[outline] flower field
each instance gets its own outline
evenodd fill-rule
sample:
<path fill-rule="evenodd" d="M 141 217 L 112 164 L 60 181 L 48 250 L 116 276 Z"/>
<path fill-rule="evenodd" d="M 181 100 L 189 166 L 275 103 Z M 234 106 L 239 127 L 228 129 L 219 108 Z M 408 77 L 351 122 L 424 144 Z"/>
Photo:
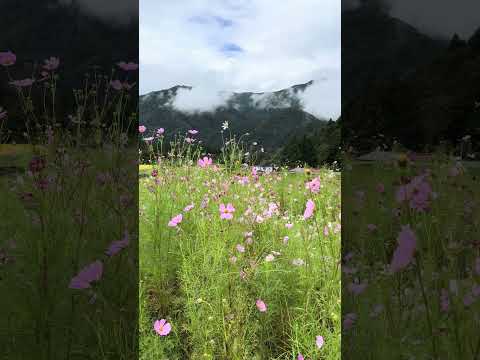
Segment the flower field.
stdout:
<path fill-rule="evenodd" d="M 388 164 L 365 165 L 355 164 L 342 173 L 343 216 L 347 219 L 344 224 L 342 238 L 342 318 L 343 324 L 342 345 L 342 359 L 480 359 L 479 313 L 480 305 L 479 203 L 480 193 L 478 169 L 455 162 L 445 156 L 437 155 L 432 161 L 421 163 L 407 161 L 399 166 Z"/>
<path fill-rule="evenodd" d="M 285 170 L 261 174 L 251 167 L 232 169 L 203 155 L 184 162 L 164 158 L 140 169 L 140 359 L 340 359 L 340 174 L 324 168 L 316 175 L 289 173 Z"/>

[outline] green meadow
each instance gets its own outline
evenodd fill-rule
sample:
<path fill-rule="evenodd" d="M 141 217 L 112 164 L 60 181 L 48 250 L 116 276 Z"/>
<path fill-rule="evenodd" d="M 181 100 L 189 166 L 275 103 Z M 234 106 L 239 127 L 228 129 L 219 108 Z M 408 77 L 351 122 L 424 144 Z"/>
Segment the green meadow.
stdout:
<path fill-rule="evenodd" d="M 342 312 L 343 318 L 342 359 L 478 359 L 480 355 L 479 317 L 480 309 L 480 254 L 479 250 L 480 228 L 480 169 L 437 154 L 432 161 L 417 164 L 410 162 L 391 164 L 384 163 L 370 164 L 352 163 L 342 174 L 342 201 L 344 222 L 342 238 L 343 273 L 342 278 Z"/>
<path fill-rule="evenodd" d="M 145 359 L 313 359 L 340 359 L 340 174 L 327 169 L 321 169 L 318 174 L 293 174 L 285 170 L 257 175 L 250 167 L 233 168 L 215 162 L 203 167 L 196 162 L 165 160 L 140 167 L 140 358 Z M 313 181 L 320 181 L 316 192 L 306 187 Z M 162 320 L 163 327 L 155 328 L 155 322 Z M 313 202 L 314 208 L 310 215 L 306 211 Z"/>

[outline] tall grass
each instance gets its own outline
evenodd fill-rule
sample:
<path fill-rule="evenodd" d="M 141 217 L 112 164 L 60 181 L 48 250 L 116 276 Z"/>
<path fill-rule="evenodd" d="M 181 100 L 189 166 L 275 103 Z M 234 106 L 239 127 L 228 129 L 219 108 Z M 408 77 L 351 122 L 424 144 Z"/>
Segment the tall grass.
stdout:
<path fill-rule="evenodd" d="M 56 67 L 46 70 L 38 66 L 32 76 L 42 81 L 16 83 L 14 65 L 6 68 L 18 95 L 21 118 L 25 121 L 24 145 L 1 144 L 0 166 L 18 169 L 16 173 L 0 177 L 1 216 L 0 231 L 0 297 L 0 359 L 132 359 L 138 355 L 137 329 L 138 299 L 136 230 L 138 221 L 137 206 L 137 150 L 135 141 L 128 138 L 128 129 L 135 118 L 124 106 L 132 98 L 125 89 L 114 91 L 109 82 L 110 78 L 93 74 L 82 89 L 73 93 L 77 102 L 69 121 L 66 125 L 57 113 L 56 84 L 60 76 Z M 103 271 L 95 276 L 95 280 L 73 283 L 76 277 L 98 260 L 103 266 Z M 126 237 L 130 241 L 116 254 L 107 254 L 107 249 Z M 113 71 L 112 76 L 129 76 Z M 6 108 L 7 116 L 14 111 Z"/>
<path fill-rule="evenodd" d="M 315 176 L 304 174 L 290 174 L 286 169 L 268 174 L 255 174 L 250 167 L 242 166 L 242 145 L 232 138 L 226 142 L 222 156 L 205 167 L 197 165 L 202 151 L 193 144 L 191 151 L 182 151 L 187 157 L 170 156 L 156 161 L 148 167 L 141 167 L 140 196 L 140 359 L 295 359 L 302 354 L 307 359 L 340 359 L 340 270 L 338 263 L 340 247 L 340 178 L 338 173 L 324 169 L 317 175 L 321 184 L 318 194 L 305 187 Z M 173 327 L 169 334 L 161 336 L 153 330 L 154 321 L 164 319 Z M 220 204 L 232 204 L 235 210 L 231 219 L 221 219 Z M 303 216 L 308 198 L 316 204 L 313 216 L 305 220 Z M 182 221 L 175 226 L 167 225 L 178 213 L 183 215 Z M 260 312 L 256 305 L 257 299 L 266 303 L 266 312 Z M 317 335 L 324 337 L 324 346 L 316 345 Z"/>
<path fill-rule="evenodd" d="M 465 167 L 444 156 L 436 156 L 430 161 L 417 164 L 405 160 L 397 164 L 351 165 L 343 173 L 344 216 L 349 218 L 343 229 L 342 248 L 344 263 L 342 307 L 344 326 L 342 359 L 366 358 L 415 359 L 478 359 L 480 355 L 479 315 L 480 297 L 480 258 L 477 243 L 480 235 L 479 176 L 478 169 Z M 413 251 L 409 250 L 405 244 L 413 244 Z M 405 231 L 405 227 L 411 230 L 410 236 Z"/>

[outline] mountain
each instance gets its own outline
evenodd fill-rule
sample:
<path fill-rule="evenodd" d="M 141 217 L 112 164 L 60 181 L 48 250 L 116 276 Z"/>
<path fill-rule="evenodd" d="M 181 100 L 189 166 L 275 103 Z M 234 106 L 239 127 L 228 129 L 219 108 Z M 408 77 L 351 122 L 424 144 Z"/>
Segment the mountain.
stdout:
<path fill-rule="evenodd" d="M 362 152 L 369 151 L 384 143 L 391 143 L 395 140 L 413 150 L 431 149 L 445 141 L 453 145 L 468 133 L 478 143 L 480 132 L 478 123 L 479 109 L 475 104 L 480 98 L 480 29 L 469 40 L 463 40 L 453 33 L 450 41 L 434 39 L 422 34 L 409 25 L 397 19 L 391 18 L 387 13 L 359 8 L 342 14 L 342 115 L 340 122 L 342 129 L 342 140 L 345 145 L 351 145 Z"/>
<path fill-rule="evenodd" d="M 153 132 L 157 128 L 163 127 L 170 136 L 177 133 L 184 133 L 190 129 L 199 129 L 198 138 L 210 152 L 218 152 L 222 144 L 222 125 L 226 120 L 230 127 L 225 133 L 230 132 L 238 138 L 242 137 L 248 144 L 258 143 L 258 148 L 263 147 L 266 153 L 265 157 L 270 160 L 280 155 L 288 142 L 316 133 L 326 127 L 328 123 L 325 119 L 319 119 L 302 109 L 302 104 L 298 95 L 313 84 L 313 80 L 304 84 L 295 85 L 289 88 L 273 92 L 254 93 L 250 92 L 223 94 L 226 102 L 210 111 L 197 111 L 191 112 L 181 111 L 175 107 L 175 101 L 180 91 L 193 91 L 192 87 L 181 85 L 167 89 L 153 92 L 140 96 L 139 103 L 140 122 Z"/>
<path fill-rule="evenodd" d="M 31 1 L 27 0 L 0 0 L 0 15 L 2 26 L 0 34 L 0 51 L 13 51 L 17 56 L 17 63 L 9 69 L 10 76 L 15 79 L 31 77 L 40 78 L 39 69 L 45 59 L 53 56 L 60 58 L 59 77 L 57 83 L 57 103 L 58 119 L 68 119 L 68 114 L 74 112 L 76 101 L 72 90 L 83 88 L 87 72 L 90 76 L 91 85 L 94 71 L 97 76 L 109 75 L 119 61 L 138 61 L 138 22 L 124 24 L 110 23 L 85 14 L 73 1 L 70 5 L 64 5 L 56 0 Z M 24 123 L 15 88 L 9 85 L 9 77 L 4 69 L 0 70 L 0 105 L 9 111 L 8 127 L 20 133 Z M 42 86 L 36 86 L 40 89 L 32 94 L 35 104 L 43 104 Z M 138 81 L 138 75 L 131 73 L 130 82 Z M 135 110 L 137 106 L 135 97 L 130 108 Z"/>
<path fill-rule="evenodd" d="M 353 10 L 342 11 L 342 102 L 348 102 L 364 93 L 367 89 L 392 81 L 400 79 L 413 71 L 419 66 L 430 63 L 434 59 L 444 50 L 448 43 L 440 39 L 433 39 L 421 33 L 417 29 L 398 19 L 391 17 L 387 12 L 367 6 L 363 6 Z"/>

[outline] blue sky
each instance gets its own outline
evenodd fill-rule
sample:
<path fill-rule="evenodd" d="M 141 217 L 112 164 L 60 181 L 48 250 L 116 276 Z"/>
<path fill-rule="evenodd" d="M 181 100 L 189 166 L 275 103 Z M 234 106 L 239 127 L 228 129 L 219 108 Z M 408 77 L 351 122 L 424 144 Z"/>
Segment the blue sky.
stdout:
<path fill-rule="evenodd" d="M 140 94 L 167 88 L 179 84 L 190 85 L 202 93 L 214 93 L 220 91 L 274 91 L 311 80 L 318 80 L 308 97 L 317 111 L 328 117 L 339 115 L 340 107 L 340 0 L 190 0 L 174 1 L 140 0 Z"/>

